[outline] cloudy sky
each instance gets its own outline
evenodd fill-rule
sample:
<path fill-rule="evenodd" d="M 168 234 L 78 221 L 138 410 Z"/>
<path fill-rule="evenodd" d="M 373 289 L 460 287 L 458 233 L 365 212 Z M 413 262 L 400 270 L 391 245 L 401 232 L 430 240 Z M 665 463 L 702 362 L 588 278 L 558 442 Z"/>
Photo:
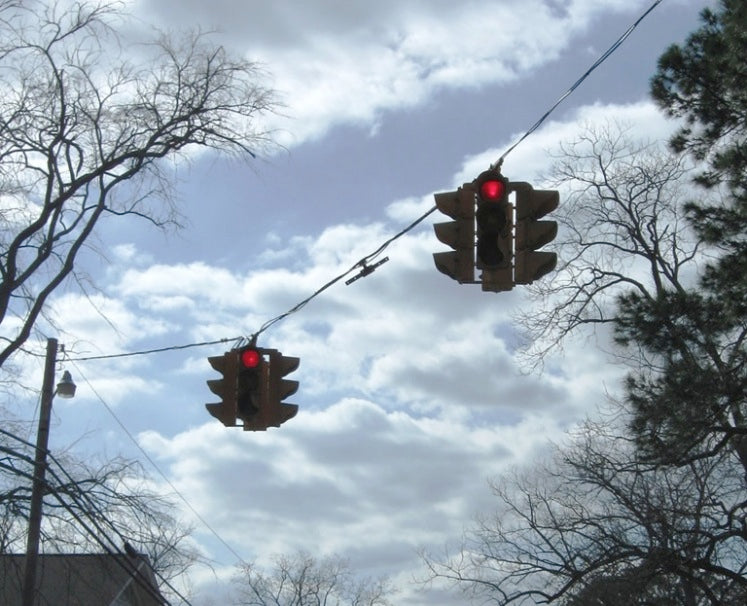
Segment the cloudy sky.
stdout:
<path fill-rule="evenodd" d="M 220 43 L 263 64 L 283 103 L 282 114 L 268 119 L 282 147 L 248 166 L 201 154 L 182 172 L 177 194 L 186 226 L 166 236 L 140 221 L 123 219 L 103 225 L 97 236 L 106 260 L 88 254 L 83 262 L 99 290 L 86 300 L 73 287 L 57 296 L 53 307 L 63 332 L 56 335 L 74 358 L 134 352 L 250 335 L 352 266 L 433 206 L 432 194 L 472 180 L 511 146 L 653 2 L 646 0 L 333 1 L 130 0 L 139 27 L 213 28 Z M 68 446 L 103 457 L 123 454 L 152 465 L 130 439 L 131 435 L 180 493 L 232 549 L 228 549 L 184 506 L 184 517 L 196 523 L 196 539 L 216 569 L 194 571 L 194 604 L 208 604 L 233 573 L 237 554 L 248 561 L 299 550 L 345 556 L 362 575 L 388 575 L 399 588 L 396 603 L 407 606 L 462 604 L 461 597 L 411 583 L 422 572 L 417 550 L 456 544 L 474 516 L 494 506 L 487 479 L 536 456 L 615 390 L 621 373 L 602 352 L 605 335 L 570 342 L 538 372 L 524 372 L 513 314 L 534 304 L 521 287 L 509 293 L 483 293 L 478 286 L 458 285 L 434 269 L 432 252 L 447 250 L 433 236 L 434 215 L 386 248 L 390 260 L 373 274 L 346 287 L 343 280 L 263 334 L 259 344 L 299 358 L 298 415 L 280 428 L 259 434 L 226 429 L 203 408 L 214 399 L 204 382 L 216 376 L 205 359 L 226 352 L 231 343 L 122 358 L 66 362 L 79 387 L 75 400 L 55 400 L 52 449 Z M 551 161 L 552 149 L 587 124 L 613 117 L 627 121 L 643 134 L 665 137 L 670 127 L 647 99 L 648 82 L 662 49 L 694 29 L 705 0 L 663 0 L 612 56 L 506 158 L 502 172 L 510 179 L 535 183 Z"/>

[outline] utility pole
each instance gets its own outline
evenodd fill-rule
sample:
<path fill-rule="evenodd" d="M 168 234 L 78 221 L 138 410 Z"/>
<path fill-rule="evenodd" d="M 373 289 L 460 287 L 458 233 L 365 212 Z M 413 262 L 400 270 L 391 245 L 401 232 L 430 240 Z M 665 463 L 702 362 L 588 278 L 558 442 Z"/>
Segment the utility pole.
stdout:
<path fill-rule="evenodd" d="M 42 389 L 40 413 L 35 454 L 34 470 L 30 506 L 25 566 L 25 572 L 22 596 L 22 606 L 33 606 L 34 600 L 42 514 L 42 509 L 45 480 L 51 412 L 53 396 L 54 375 L 58 343 L 56 339 L 50 337 L 47 342 L 46 356 Z"/>

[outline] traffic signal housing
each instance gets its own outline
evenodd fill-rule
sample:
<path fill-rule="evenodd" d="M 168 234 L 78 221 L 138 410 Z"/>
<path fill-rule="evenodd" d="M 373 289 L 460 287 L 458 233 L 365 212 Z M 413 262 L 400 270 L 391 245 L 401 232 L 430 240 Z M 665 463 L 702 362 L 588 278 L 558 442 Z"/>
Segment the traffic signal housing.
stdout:
<path fill-rule="evenodd" d="M 477 206 L 475 213 L 476 229 L 476 266 L 482 270 L 481 279 L 483 291 L 510 291 L 513 287 L 512 272 L 513 240 L 513 208 L 509 201 L 509 181 L 498 170 L 489 169 L 478 176 L 473 183 Z"/>
<path fill-rule="evenodd" d="M 474 283 L 475 251 L 475 195 L 471 184 L 466 184 L 455 191 L 437 193 L 433 195 L 438 210 L 456 220 L 433 225 L 438 240 L 452 247 L 453 251 L 433 253 L 434 261 L 438 270 L 460 283 Z"/>
<path fill-rule="evenodd" d="M 557 263 L 557 253 L 537 250 L 550 242 L 556 237 L 558 228 L 557 221 L 538 220 L 557 208 L 559 204 L 559 192 L 555 190 L 534 190 L 529 183 L 517 182 L 512 184 L 512 190 L 516 192 L 516 252 L 514 280 L 516 284 L 529 284 L 545 275 L 554 269 Z"/>
<path fill-rule="evenodd" d="M 221 379 L 212 379 L 207 381 L 208 388 L 222 399 L 219 403 L 209 403 L 205 405 L 209 413 L 218 419 L 226 426 L 236 426 L 237 410 L 237 393 L 236 388 L 238 377 L 238 357 L 233 350 L 220 356 L 208 357 L 208 361 L 212 368 L 223 375 Z"/>
<path fill-rule="evenodd" d="M 284 356 L 276 350 L 261 348 L 251 345 L 227 352 L 222 356 L 207 358 L 212 367 L 223 374 L 222 379 L 207 381 L 209 388 L 218 395 L 223 396 L 220 404 L 206 404 L 207 411 L 228 427 L 238 426 L 237 418 L 242 420 L 241 425 L 245 431 L 265 431 L 269 427 L 277 427 L 297 414 L 298 405 L 282 402 L 282 400 L 296 392 L 299 385 L 298 381 L 283 378 L 298 368 L 300 362 L 299 358 Z"/>
<path fill-rule="evenodd" d="M 266 372 L 265 368 L 266 362 L 263 357 L 263 351 L 253 346 L 248 346 L 236 350 L 238 362 L 237 383 L 237 416 L 245 422 L 258 413 L 263 406 L 266 396 L 266 390 L 263 383 L 263 376 Z"/>
<path fill-rule="evenodd" d="M 298 391 L 299 381 L 285 379 L 284 377 L 297 369 L 300 363 L 300 358 L 284 356 L 276 350 L 263 350 L 268 355 L 263 370 L 262 380 L 263 398 L 259 409 L 256 414 L 244 422 L 244 431 L 263 431 L 270 427 L 278 427 L 286 421 L 294 417 L 299 409 L 297 405 L 281 401 Z"/>

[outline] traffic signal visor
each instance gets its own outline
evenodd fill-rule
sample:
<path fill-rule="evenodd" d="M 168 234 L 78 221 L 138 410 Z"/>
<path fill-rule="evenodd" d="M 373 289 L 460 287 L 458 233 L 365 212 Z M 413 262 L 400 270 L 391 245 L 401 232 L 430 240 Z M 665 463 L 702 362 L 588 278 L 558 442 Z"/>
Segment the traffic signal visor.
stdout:
<path fill-rule="evenodd" d="M 476 253 L 477 267 L 482 270 L 481 279 L 483 290 L 496 292 L 511 290 L 513 286 L 512 266 L 513 248 L 513 208 L 509 201 L 509 181 L 494 168 L 480 174 L 473 183 L 477 194 L 476 227 Z"/>
<path fill-rule="evenodd" d="M 516 183 L 517 196 L 516 203 L 517 226 L 516 231 L 516 254 L 515 283 L 520 284 L 528 284 L 540 278 L 553 270 L 557 263 L 557 256 L 555 252 L 537 250 L 555 239 L 558 229 L 557 221 L 538 220 L 557 208 L 559 204 L 559 192 L 554 190 L 535 190 L 527 183 Z"/>
<path fill-rule="evenodd" d="M 261 349 L 250 346 L 238 350 L 237 411 L 239 417 L 245 421 L 257 413 L 260 409 L 265 398 L 266 387 L 263 378 L 263 368 L 264 362 Z"/>
<path fill-rule="evenodd" d="M 475 201 L 474 193 L 467 185 L 455 191 L 438 193 L 434 194 L 436 206 L 441 212 L 456 220 L 433 225 L 438 240 L 451 247 L 454 251 L 433 253 L 434 262 L 438 270 L 453 279 L 461 283 L 469 283 L 474 281 Z"/>
<path fill-rule="evenodd" d="M 235 426 L 237 414 L 237 358 L 234 352 L 227 352 L 221 356 L 208 357 L 208 361 L 212 368 L 224 376 L 220 379 L 213 379 L 206 381 L 209 389 L 221 398 L 221 402 L 206 404 L 206 408 L 211 415 L 218 419 L 226 426 Z"/>
<path fill-rule="evenodd" d="M 273 411 L 273 426 L 279 426 L 283 423 L 296 415 L 298 410 L 298 406 L 294 404 L 283 402 L 284 399 L 296 393 L 299 387 L 299 381 L 286 379 L 284 377 L 297 369 L 300 363 L 300 358 L 279 355 L 271 359 L 271 386 L 272 400 L 273 404 L 277 403 L 277 407 Z"/>

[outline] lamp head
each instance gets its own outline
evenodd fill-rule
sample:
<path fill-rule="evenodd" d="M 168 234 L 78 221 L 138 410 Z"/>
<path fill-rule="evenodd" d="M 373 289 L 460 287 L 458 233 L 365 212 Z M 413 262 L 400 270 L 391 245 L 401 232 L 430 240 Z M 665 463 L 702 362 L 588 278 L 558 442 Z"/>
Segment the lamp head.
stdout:
<path fill-rule="evenodd" d="M 62 377 L 60 381 L 57 385 L 57 389 L 56 393 L 59 397 L 68 399 L 74 397 L 76 389 L 76 386 L 72 379 L 71 375 L 69 371 L 65 370 Z"/>

